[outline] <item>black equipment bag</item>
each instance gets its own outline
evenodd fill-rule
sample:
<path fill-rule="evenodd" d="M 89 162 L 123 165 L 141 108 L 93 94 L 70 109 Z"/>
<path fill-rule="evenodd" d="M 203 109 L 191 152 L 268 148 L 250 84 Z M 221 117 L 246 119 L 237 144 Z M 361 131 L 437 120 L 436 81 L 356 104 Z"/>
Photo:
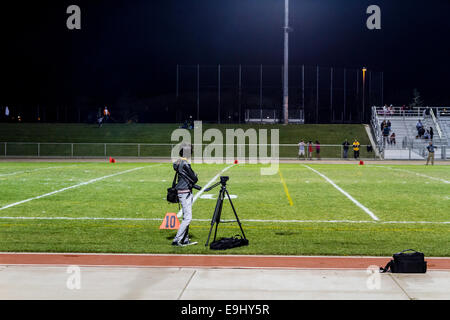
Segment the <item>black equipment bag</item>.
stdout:
<path fill-rule="evenodd" d="M 210 245 L 210 249 L 215 250 L 224 250 L 242 246 L 245 246 L 249 244 L 249 243 L 248 239 L 244 238 L 243 239 L 240 235 L 236 235 L 236 236 L 229 238 L 222 238 L 211 243 Z"/>
<path fill-rule="evenodd" d="M 175 187 L 176 185 L 176 180 L 178 173 L 179 172 L 176 172 L 173 180 L 172 187 L 167 189 L 167 201 L 171 203 L 178 203 L 179 201 L 178 197 L 178 193 Z"/>
<path fill-rule="evenodd" d="M 390 270 L 393 273 L 426 273 L 427 267 L 427 263 L 424 259 L 424 254 L 416 251 L 412 249 L 407 249 L 393 255 L 393 260 L 390 261 L 384 268 L 380 267 L 380 272 L 384 273 Z M 413 252 L 406 252 L 411 251 Z"/>

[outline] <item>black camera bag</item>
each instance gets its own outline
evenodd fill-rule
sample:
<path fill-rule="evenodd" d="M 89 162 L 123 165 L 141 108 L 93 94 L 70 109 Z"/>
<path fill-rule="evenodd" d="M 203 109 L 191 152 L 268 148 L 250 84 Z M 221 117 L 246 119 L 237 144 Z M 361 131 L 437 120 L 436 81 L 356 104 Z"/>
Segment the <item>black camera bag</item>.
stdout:
<path fill-rule="evenodd" d="M 380 267 L 380 272 L 384 273 L 390 270 L 393 273 L 426 273 L 427 267 L 427 263 L 424 259 L 424 254 L 416 251 L 412 249 L 407 249 L 393 255 L 393 260 L 390 261 L 384 268 Z M 411 251 L 413 252 L 406 252 Z"/>
<path fill-rule="evenodd" d="M 176 183 L 176 179 L 178 174 L 178 172 L 176 172 L 174 177 L 172 185 L 172 187 L 167 189 L 167 201 L 171 203 L 178 203 L 179 201 L 178 197 L 178 193 L 175 187 Z"/>
<path fill-rule="evenodd" d="M 210 245 L 210 249 L 215 250 L 224 250 L 242 246 L 245 246 L 249 244 L 249 243 L 248 239 L 244 238 L 243 239 L 240 235 L 236 235 L 236 236 L 229 238 L 222 238 L 211 243 Z"/>

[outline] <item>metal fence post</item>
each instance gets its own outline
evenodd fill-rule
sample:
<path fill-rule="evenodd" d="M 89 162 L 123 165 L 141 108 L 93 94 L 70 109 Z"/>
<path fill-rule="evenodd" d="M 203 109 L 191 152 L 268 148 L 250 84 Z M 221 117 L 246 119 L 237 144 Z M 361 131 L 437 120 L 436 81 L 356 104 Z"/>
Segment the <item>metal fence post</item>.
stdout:
<path fill-rule="evenodd" d="M 37 153 L 38 157 L 40 157 L 40 143 L 38 143 L 38 144 L 37 148 L 38 146 Z"/>
<path fill-rule="evenodd" d="M 199 114 L 200 112 L 200 66 L 198 63 L 197 68 L 197 120 L 200 120 Z"/>
<path fill-rule="evenodd" d="M 260 95 L 259 99 L 261 112 L 262 113 L 263 96 L 263 66 L 261 63 L 260 68 Z M 262 116 L 261 114 L 261 118 L 262 120 Z"/>
<path fill-rule="evenodd" d="M 222 123 L 221 122 L 221 67 L 219 63 L 218 68 L 218 124 Z"/>
<path fill-rule="evenodd" d="M 5 158 L 7 155 L 7 141 L 6 143 L 5 141 L 4 146 Z"/>
<path fill-rule="evenodd" d="M 316 123 L 320 122 L 319 121 L 319 66 L 317 66 L 316 75 Z"/>
<path fill-rule="evenodd" d="M 104 156 L 106 157 L 107 156 L 106 147 L 106 142 L 104 145 Z"/>
<path fill-rule="evenodd" d="M 138 144 L 138 157 L 140 157 L 140 144 Z"/>

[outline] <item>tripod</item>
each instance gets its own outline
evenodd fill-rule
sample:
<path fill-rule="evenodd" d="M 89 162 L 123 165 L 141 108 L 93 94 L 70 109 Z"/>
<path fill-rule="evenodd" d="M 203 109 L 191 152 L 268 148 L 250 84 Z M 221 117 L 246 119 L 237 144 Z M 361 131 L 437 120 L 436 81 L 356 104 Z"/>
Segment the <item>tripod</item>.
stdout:
<path fill-rule="evenodd" d="M 211 190 L 220 184 L 221 184 L 221 187 L 214 212 L 211 222 L 211 225 L 208 237 L 205 246 L 209 246 L 208 245 L 213 228 L 215 224 L 215 229 L 213 243 L 216 239 L 218 226 L 221 221 L 221 216 L 224 198 L 225 198 L 225 193 L 230 203 L 238 224 L 242 233 L 244 239 L 246 239 L 243 229 L 229 194 L 226 188 L 226 182 L 230 178 L 227 176 L 221 176 L 220 181 L 209 188 L 204 190 L 207 192 Z M 236 221 L 231 221 L 234 222 Z"/>

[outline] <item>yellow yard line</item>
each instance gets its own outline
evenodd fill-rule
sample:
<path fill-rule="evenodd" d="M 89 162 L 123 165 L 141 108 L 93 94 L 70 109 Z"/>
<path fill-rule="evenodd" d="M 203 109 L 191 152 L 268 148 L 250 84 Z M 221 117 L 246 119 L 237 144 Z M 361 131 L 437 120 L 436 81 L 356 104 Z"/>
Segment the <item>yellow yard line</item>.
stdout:
<path fill-rule="evenodd" d="M 284 188 L 284 190 L 289 201 L 290 206 L 293 206 L 293 202 L 288 190 L 287 186 L 280 169 L 279 168 L 278 172 L 282 183 Z"/>

